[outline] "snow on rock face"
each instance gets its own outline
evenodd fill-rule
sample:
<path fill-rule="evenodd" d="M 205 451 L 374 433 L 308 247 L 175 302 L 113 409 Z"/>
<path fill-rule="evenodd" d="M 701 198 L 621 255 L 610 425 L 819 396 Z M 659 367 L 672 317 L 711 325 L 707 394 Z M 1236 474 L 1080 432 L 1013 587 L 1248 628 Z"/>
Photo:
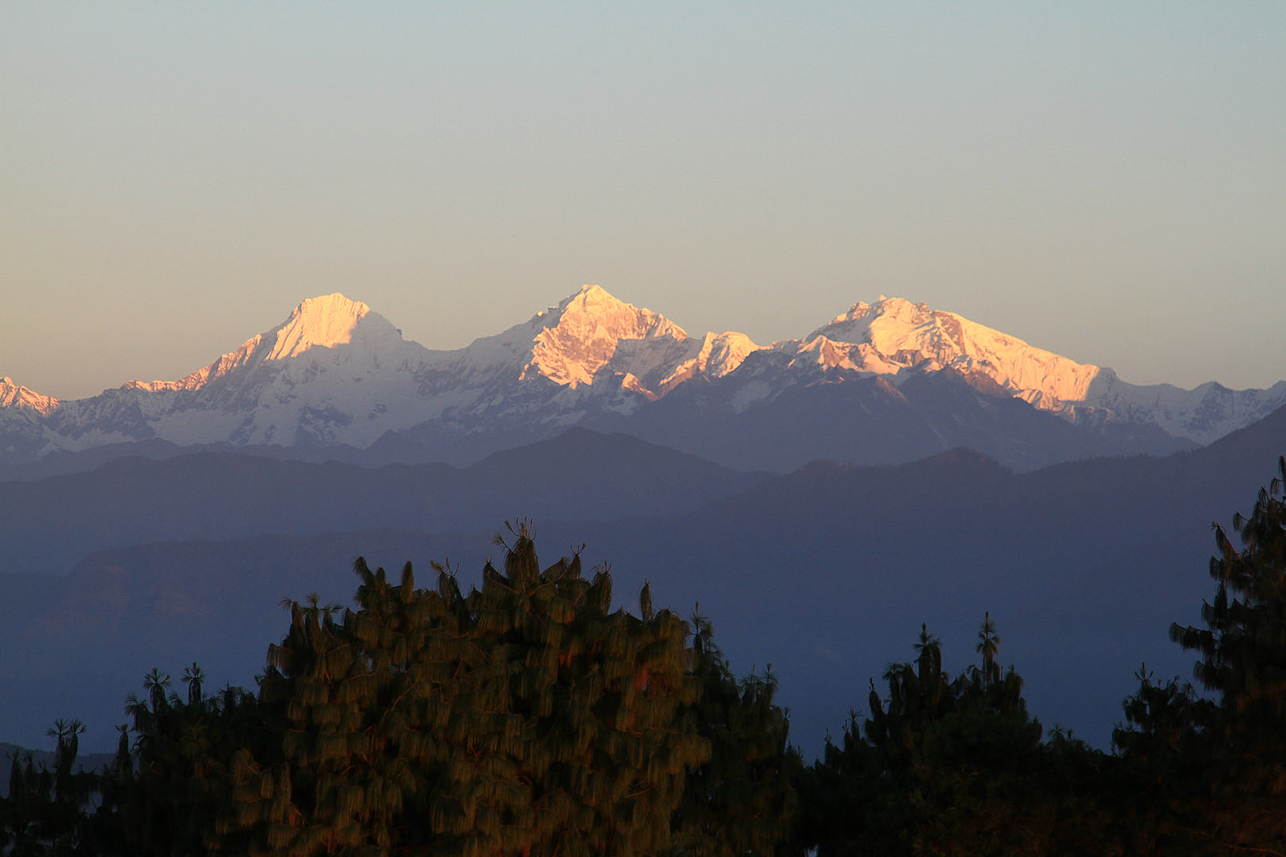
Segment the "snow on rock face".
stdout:
<path fill-rule="evenodd" d="M 299 304 L 285 323 L 276 329 L 273 347 L 266 360 L 281 360 L 297 356 L 315 346 L 331 348 L 349 343 L 359 322 L 371 312 L 369 306 L 360 301 L 353 301 L 338 293 L 305 300 Z"/>
<path fill-rule="evenodd" d="M 127 382 L 125 388 L 156 392 L 167 390 L 197 390 L 244 367 L 269 362 L 283 362 L 299 357 L 314 348 L 332 349 L 339 346 L 361 344 L 377 347 L 395 347 L 402 343 L 401 333 L 363 302 L 352 300 L 339 293 L 303 300 L 281 325 L 249 339 L 239 347 L 177 381 Z"/>
<path fill-rule="evenodd" d="M 706 333 L 697 360 L 697 366 L 700 371 L 715 377 L 722 377 L 733 371 L 741 365 L 749 354 L 760 349 L 748 336 L 735 332 L 725 332 L 720 334 Z"/>
<path fill-rule="evenodd" d="M 1210 383 L 1188 391 L 1169 385 L 1139 386 L 1121 381 L 1112 370 L 1091 364 L 1081 364 L 952 313 L 937 310 L 899 298 L 881 298 L 874 304 L 859 303 L 805 339 L 786 345 L 795 349 L 796 360 L 804 359 L 825 369 L 844 369 L 860 373 L 897 376 L 907 371 L 933 371 L 949 367 L 967 376 L 990 378 L 1000 389 L 1036 407 L 1075 421 L 1096 411 L 1107 411 L 1114 421 L 1159 427 L 1170 435 L 1206 444 L 1264 417 L 1286 402 L 1286 382 L 1268 389 L 1235 391 Z"/>
<path fill-rule="evenodd" d="M 24 409 L 45 415 L 56 409 L 60 403 L 59 399 L 38 393 L 15 382 L 12 378 L 6 376 L 0 379 L 0 408 Z"/>
<path fill-rule="evenodd" d="M 1184 437 L 1204 445 L 1262 418 L 1286 403 L 1286 382 L 1280 382 L 1267 389 L 1232 390 L 1214 382 L 1208 382 L 1188 391 L 1169 384 L 1134 385 L 1120 380 L 1112 370 L 1104 369 L 1088 390 L 1085 405 L 1106 409 L 1121 421 L 1156 425 L 1173 436 Z"/>
<path fill-rule="evenodd" d="M 868 344 L 873 352 L 860 357 L 847 352 L 843 355 L 857 370 L 884 373 L 891 367 L 932 369 L 949 367 L 968 374 L 981 373 L 996 382 L 1000 387 L 1042 409 L 1059 410 L 1067 403 L 1083 401 L 1100 367 L 1076 362 L 1030 345 L 1024 341 L 945 311 L 936 311 L 900 298 L 883 298 L 872 305 L 860 302 L 808 337 L 807 343 L 820 336 L 834 343 Z"/>
<path fill-rule="evenodd" d="M 55 448 L 84 449 L 104 443 L 156 437 L 182 445 L 213 442 L 292 444 L 304 442 L 367 445 L 391 428 L 406 427 L 433 415 L 433 403 L 418 395 L 416 372 L 431 360 L 431 353 L 418 344 L 405 341 L 398 330 L 363 303 L 335 294 L 302 301 L 285 321 L 178 381 L 129 382 L 94 398 L 65 403 L 47 422 L 47 434 Z"/>
<path fill-rule="evenodd" d="M 239 367 L 247 364 L 263 342 L 264 334 L 253 337 L 236 350 L 223 355 L 210 364 L 191 373 L 178 381 L 155 380 L 150 382 L 130 381 L 122 385 L 122 389 L 135 389 L 153 393 L 165 391 L 188 390 L 198 390 L 214 379 L 228 375 Z"/>
<path fill-rule="evenodd" d="M 523 367 L 521 378 L 537 373 L 560 385 L 572 388 L 591 383 L 596 373 L 611 362 L 621 340 L 670 340 L 661 343 L 663 347 L 689 339 L 685 331 L 659 314 L 620 301 L 598 286 L 588 285 L 546 314 L 542 330 L 535 335 L 530 361 Z M 632 372 L 638 379 L 657 367 L 644 365 L 636 367 Z M 644 352 L 650 349 L 636 349 L 636 353 L 645 363 L 656 361 Z"/>
<path fill-rule="evenodd" d="M 722 378 L 739 368 L 750 354 L 763 349 L 745 335 L 737 332 L 726 332 L 718 334 L 707 332 L 701 342 L 699 348 L 693 356 L 678 361 L 656 386 L 657 396 L 664 395 L 679 385 L 699 375 L 703 375 L 713 379 Z"/>
<path fill-rule="evenodd" d="M 684 381 L 703 373 L 718 378 L 734 370 L 757 345 L 740 333 L 707 334 L 700 340 L 689 337 L 683 329 L 658 313 L 620 301 L 597 285 L 586 285 L 577 293 L 500 334 L 476 340 L 463 350 L 446 354 L 442 364 L 451 368 L 445 379 L 460 378 L 550 382 L 569 391 L 588 387 L 604 393 L 606 388 L 623 389 L 648 399 L 659 398 Z"/>
<path fill-rule="evenodd" d="M 895 375 L 907 367 L 906 363 L 885 358 L 874 345 L 866 342 L 857 343 L 833 340 L 822 334 L 816 334 L 798 346 L 792 364 L 802 362 L 814 364 L 824 369 L 840 369 L 875 375 Z M 920 360 L 915 362 L 915 368 L 928 369 L 941 368 L 933 360 Z"/>

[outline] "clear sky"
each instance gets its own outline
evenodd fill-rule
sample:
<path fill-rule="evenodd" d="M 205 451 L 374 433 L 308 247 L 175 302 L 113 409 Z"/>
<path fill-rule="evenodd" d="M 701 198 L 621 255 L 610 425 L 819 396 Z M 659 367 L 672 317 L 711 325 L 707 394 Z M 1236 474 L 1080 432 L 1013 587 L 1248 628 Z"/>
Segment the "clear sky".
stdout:
<path fill-rule="evenodd" d="M 857 302 L 894 294 L 953 311 L 1078 360 L 1111 366 L 1128 381 L 1266 386 L 1286 373 L 1286 2 L 753 3 L 317 3 L 93 4 L 2 0 L 0 17 L 0 373 L 48 395 L 78 398 L 131 379 L 176 379 L 283 320 L 301 298 L 338 291 L 365 301 L 426 347 L 454 348 L 522 321 L 589 282 L 664 314 L 690 331 L 738 329 L 760 342 L 801 336 Z"/>

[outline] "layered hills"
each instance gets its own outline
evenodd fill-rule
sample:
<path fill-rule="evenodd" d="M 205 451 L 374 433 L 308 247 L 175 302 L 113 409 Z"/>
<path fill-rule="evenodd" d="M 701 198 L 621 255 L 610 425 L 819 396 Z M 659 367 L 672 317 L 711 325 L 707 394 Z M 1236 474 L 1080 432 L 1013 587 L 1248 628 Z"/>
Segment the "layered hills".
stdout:
<path fill-rule="evenodd" d="M 575 430 L 546 442 L 498 454 L 463 472 L 440 466 L 373 469 L 204 454 L 155 463 L 132 458 L 89 473 L 10 485 L 36 491 L 21 535 L 7 532 L 4 553 L 25 556 L 27 565 L 0 576 L 7 619 L 0 627 L 0 683 L 23 690 L 0 699 L 7 740 L 35 745 L 53 717 L 83 716 L 105 750 L 124 696 L 153 665 L 173 673 L 198 660 L 212 681 L 249 684 L 288 622 L 278 603 L 317 591 L 323 600 L 346 604 L 353 592 L 352 561 L 359 555 L 389 568 L 447 562 L 467 588 L 499 550 L 491 539 L 505 521 L 530 514 L 545 563 L 584 545 L 587 564 L 610 563 L 623 604 L 649 579 L 656 602 L 713 617 L 716 633 L 739 673 L 772 665 L 791 713 L 794 741 L 814 753 L 892 660 L 906 657 L 922 622 L 943 639 L 948 668 L 958 672 L 971 660 L 978 623 L 986 610 L 1000 624 L 1002 662 L 1018 665 L 1035 715 L 1104 745 L 1142 661 L 1162 677 L 1189 674 L 1189 660 L 1167 637 L 1169 622 L 1198 623 L 1201 599 L 1209 596 L 1210 523 L 1249 508 L 1286 441 L 1286 409 L 1203 449 L 1171 456 L 1094 459 L 1020 474 L 974 451 L 957 450 L 905 465 L 872 467 L 819 462 L 784 476 L 738 474 L 628 438 Z M 61 574 L 34 574 L 44 558 L 84 555 Z M 22 511 L 15 493 L 6 501 L 5 516 Z"/>

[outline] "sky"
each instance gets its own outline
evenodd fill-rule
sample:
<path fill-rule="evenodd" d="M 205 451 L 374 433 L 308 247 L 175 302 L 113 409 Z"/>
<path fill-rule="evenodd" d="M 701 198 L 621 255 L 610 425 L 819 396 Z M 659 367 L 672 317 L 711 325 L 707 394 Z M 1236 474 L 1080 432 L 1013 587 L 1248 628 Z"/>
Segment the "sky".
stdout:
<path fill-rule="evenodd" d="M 426 348 L 455 348 L 518 323 L 592 282 L 693 332 L 740 330 L 759 342 L 803 336 L 858 301 L 897 295 L 957 313 L 1082 362 L 1111 366 L 1128 382 L 1266 386 L 1286 375 L 1286 4 L 1278 2 L 874 3 L 342 3 L 94 4 L 0 1 L 0 373 L 49 396 L 81 398 L 130 380 L 177 379 L 284 320 L 302 298 L 339 291 L 366 302 Z"/>

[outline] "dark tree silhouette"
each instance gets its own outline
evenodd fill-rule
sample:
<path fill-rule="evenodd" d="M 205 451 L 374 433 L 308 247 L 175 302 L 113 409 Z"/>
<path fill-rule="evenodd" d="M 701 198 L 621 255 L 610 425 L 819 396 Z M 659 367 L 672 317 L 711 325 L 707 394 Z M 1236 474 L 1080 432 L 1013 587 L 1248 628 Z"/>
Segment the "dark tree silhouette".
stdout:
<path fill-rule="evenodd" d="M 1286 853 L 1286 503 L 1282 495 L 1286 459 L 1278 461 L 1279 476 L 1261 491 L 1249 517 L 1237 513 L 1232 521 L 1242 546 L 1239 550 L 1222 526 L 1214 525 L 1217 554 L 1210 560 L 1210 574 L 1217 586 L 1213 600 L 1202 605 L 1203 627 L 1171 625 L 1171 638 L 1200 656 L 1194 674 L 1202 686 L 1217 695 L 1217 707 L 1206 722 L 1207 751 L 1212 756 L 1210 805 L 1204 819 L 1215 842 L 1230 851 L 1270 854 Z"/>

